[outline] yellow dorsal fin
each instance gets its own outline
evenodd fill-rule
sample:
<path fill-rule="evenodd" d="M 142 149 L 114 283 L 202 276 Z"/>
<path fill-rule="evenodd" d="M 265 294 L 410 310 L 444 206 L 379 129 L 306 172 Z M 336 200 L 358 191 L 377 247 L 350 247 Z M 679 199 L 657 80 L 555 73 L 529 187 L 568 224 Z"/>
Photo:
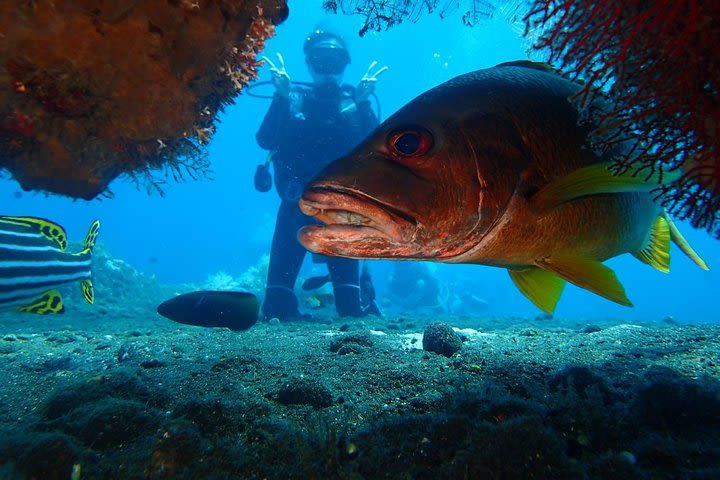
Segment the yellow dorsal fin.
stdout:
<path fill-rule="evenodd" d="M 671 237 L 669 224 L 663 216 L 658 216 L 652 226 L 647 244 L 641 249 L 631 253 L 638 259 L 664 273 L 670 272 L 670 243 Z"/>
<path fill-rule="evenodd" d="M 551 272 L 535 267 L 531 267 L 521 270 L 507 270 L 516 287 L 535 305 L 546 313 L 553 313 L 563 290 L 565 285 L 565 281 Z"/>
<path fill-rule="evenodd" d="M 59 314 L 65 311 L 61 295 L 57 290 L 49 290 L 37 299 L 30 303 L 20 308 L 19 311 L 27 313 L 40 314 L 42 315 L 47 314 Z"/>
<path fill-rule="evenodd" d="M 94 290 L 93 285 L 90 279 L 84 279 L 81 283 L 82 292 L 85 300 L 89 304 L 94 304 Z"/>
<path fill-rule="evenodd" d="M 595 260 L 577 257 L 562 258 L 558 257 L 549 257 L 536 262 L 539 267 L 549 270 L 571 283 L 617 303 L 627 306 L 633 306 L 626 295 L 624 288 L 610 268 Z"/>
<path fill-rule="evenodd" d="M 610 169 L 611 163 L 603 162 L 594 164 L 577 170 L 563 177 L 556 179 L 545 186 L 532 196 L 532 202 L 537 208 L 550 210 L 566 202 L 582 197 L 599 194 L 650 191 L 663 184 L 669 183 L 679 178 L 679 172 L 665 172 L 661 175 L 657 173 L 649 175 L 634 175 L 630 173 L 622 175 L 614 175 Z"/>
<path fill-rule="evenodd" d="M 4 222 L 29 228 L 36 231 L 59 247 L 61 251 L 65 251 L 67 244 L 67 236 L 65 230 L 61 225 L 46 219 L 38 217 L 22 216 L 2 216 L 0 219 Z"/>
<path fill-rule="evenodd" d="M 697 265 L 702 269 L 707 271 L 709 268 L 702 258 L 698 255 L 690 245 L 676 226 L 670 217 L 666 212 L 662 215 L 668 225 L 671 239 L 685 255 L 686 255 Z"/>

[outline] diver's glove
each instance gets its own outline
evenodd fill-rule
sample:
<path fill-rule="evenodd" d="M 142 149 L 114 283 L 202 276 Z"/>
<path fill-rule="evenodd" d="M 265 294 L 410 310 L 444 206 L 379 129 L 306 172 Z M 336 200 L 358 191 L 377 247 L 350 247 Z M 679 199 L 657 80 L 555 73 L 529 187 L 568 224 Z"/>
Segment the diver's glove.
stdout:
<path fill-rule="evenodd" d="M 379 75 L 385 72 L 390 67 L 384 66 L 373 73 L 372 70 L 377 66 L 378 62 L 374 59 L 369 66 L 366 72 L 361 79 L 356 89 L 355 99 L 357 103 L 368 101 L 370 96 L 374 93 L 377 80 Z"/>
<path fill-rule="evenodd" d="M 286 69 L 282 55 L 277 52 L 278 63 L 278 67 L 267 57 L 263 55 L 262 60 L 266 61 L 269 65 L 272 76 L 272 82 L 277 94 L 286 99 L 290 97 L 291 81 Z"/>
<path fill-rule="evenodd" d="M 255 189 L 259 192 L 266 192 L 270 190 L 272 186 L 272 178 L 271 174 L 269 170 L 269 163 L 264 163 L 257 166 L 254 177 L 254 185 Z"/>
<path fill-rule="evenodd" d="M 259 164 L 256 169 L 254 177 L 254 185 L 255 189 L 259 192 L 266 192 L 270 190 L 272 186 L 272 176 L 270 172 L 270 166 L 274 152 L 272 151 L 268 153 L 266 160 L 263 164 Z"/>

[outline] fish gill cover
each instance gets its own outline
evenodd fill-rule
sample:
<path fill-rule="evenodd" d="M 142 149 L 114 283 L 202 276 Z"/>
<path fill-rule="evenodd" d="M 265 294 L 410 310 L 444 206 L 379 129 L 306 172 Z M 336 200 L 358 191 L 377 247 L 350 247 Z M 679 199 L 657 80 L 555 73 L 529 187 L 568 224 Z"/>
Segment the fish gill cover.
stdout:
<path fill-rule="evenodd" d="M 626 155 L 616 158 L 615 170 L 618 174 L 630 171 L 638 175 L 651 175 L 658 169 L 666 171 L 681 169 L 683 174 L 678 180 L 663 187 L 657 194 L 672 214 L 720 237 L 720 101 L 718 89 L 720 84 L 720 2 L 713 0 L 607 0 L 585 1 L 563 0 L 496 1 L 482 0 L 326 0 L 323 5 L 330 11 L 364 15 L 365 20 L 360 32 L 387 29 L 405 20 L 416 21 L 424 12 L 442 15 L 459 8 L 464 9 L 463 22 L 472 27 L 480 20 L 509 11 L 525 11 L 525 36 L 534 41 L 533 48 L 545 55 L 547 60 L 571 78 L 585 81 L 585 88 L 573 98 L 587 121 L 599 125 L 590 139 L 594 148 L 604 152 L 619 143 L 628 142 L 631 147 Z M 602 110 L 587 108 L 600 94 L 610 107 Z"/>
<path fill-rule="evenodd" d="M 265 39 L 274 34 L 274 25 L 287 18 L 286 0 L 223 0 L 211 2 L 204 0 L 59 0 L 52 2 L 0 2 L 0 170 L 5 169 L 27 190 L 41 190 L 89 200 L 107 191 L 108 184 L 122 173 L 161 192 L 162 176 L 176 178 L 205 176 L 209 166 L 204 147 L 214 131 L 216 116 L 248 82 L 256 78 L 256 54 L 263 49 Z"/>

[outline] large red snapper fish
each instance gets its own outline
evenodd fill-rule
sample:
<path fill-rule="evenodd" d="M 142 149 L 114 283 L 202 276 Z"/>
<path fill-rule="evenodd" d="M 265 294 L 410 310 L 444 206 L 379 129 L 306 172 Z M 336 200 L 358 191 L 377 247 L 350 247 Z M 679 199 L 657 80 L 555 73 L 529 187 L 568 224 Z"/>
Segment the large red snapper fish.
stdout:
<path fill-rule="evenodd" d="M 609 170 L 615 151 L 600 156 L 587 147 L 587 137 L 593 126 L 578 125 L 578 112 L 567 99 L 582 88 L 540 64 L 522 61 L 509 63 L 459 76 L 422 94 L 385 121 L 352 153 L 333 162 L 309 183 L 300 202 L 301 211 L 326 224 L 303 227 L 298 234 L 299 241 L 311 252 L 353 258 L 412 259 L 453 263 L 473 263 L 506 268 L 518 289 L 543 311 L 553 312 L 566 281 L 623 305 L 632 306 L 614 272 L 601 262 L 627 252 L 663 272 L 669 271 L 671 241 L 704 270 L 707 266 L 686 242 L 667 214 L 653 200 L 651 192 L 663 180 L 660 175 L 616 176 Z"/>

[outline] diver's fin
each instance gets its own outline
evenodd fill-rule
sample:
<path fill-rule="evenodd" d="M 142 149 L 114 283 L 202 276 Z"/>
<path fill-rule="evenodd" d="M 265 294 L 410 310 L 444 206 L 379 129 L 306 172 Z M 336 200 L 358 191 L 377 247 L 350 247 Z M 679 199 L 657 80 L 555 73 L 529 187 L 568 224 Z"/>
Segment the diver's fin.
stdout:
<path fill-rule="evenodd" d="M 566 202 L 582 197 L 601 194 L 631 192 L 648 192 L 663 184 L 669 183 L 678 179 L 681 174 L 677 171 L 673 172 L 653 173 L 649 175 L 634 175 L 630 173 L 621 175 L 614 175 L 610 169 L 612 163 L 602 162 L 578 169 L 569 174 L 555 180 L 546 185 L 532 196 L 531 200 L 537 208 L 550 210 Z"/>
<path fill-rule="evenodd" d="M 59 314 L 65 311 L 61 295 L 57 290 L 50 290 L 42 294 L 42 296 L 19 309 L 20 312 L 45 315 L 43 314 Z"/>
<path fill-rule="evenodd" d="M 521 270 L 515 270 L 509 269 L 508 272 L 516 287 L 535 305 L 546 313 L 553 313 L 563 290 L 565 285 L 565 281 L 553 273 L 549 271 L 536 267 L 531 267 Z"/>
<path fill-rule="evenodd" d="M 658 216 L 653 224 L 647 244 L 643 248 L 631 253 L 638 259 L 664 273 L 670 272 L 670 243 L 671 237 L 669 225 L 667 221 L 663 216 Z"/>
<path fill-rule="evenodd" d="M 331 280 L 329 273 L 328 275 L 311 277 L 306 279 L 303 283 L 301 288 L 305 291 L 315 290 L 323 286 Z"/>
<path fill-rule="evenodd" d="M 702 269 L 707 271 L 709 268 L 702 258 L 697 254 L 684 237 L 668 214 L 664 211 L 663 216 L 668 225 L 671 239 L 680 249 L 686 255 L 697 265 Z"/>
<path fill-rule="evenodd" d="M 93 285 L 90 279 L 84 279 L 81 283 L 82 292 L 84 298 L 88 304 L 94 304 L 94 290 Z"/>
<path fill-rule="evenodd" d="M 44 237 L 58 246 L 61 251 L 65 251 L 67 244 L 67 236 L 65 230 L 61 225 L 46 219 L 38 217 L 2 216 L 0 219 L 1 222 L 22 226 L 35 230 Z"/>
<path fill-rule="evenodd" d="M 598 261 L 579 257 L 563 258 L 550 257 L 537 261 L 537 265 L 556 274 L 571 283 L 622 305 L 632 306 L 631 302 L 626 296 L 624 288 L 612 270 Z"/>

